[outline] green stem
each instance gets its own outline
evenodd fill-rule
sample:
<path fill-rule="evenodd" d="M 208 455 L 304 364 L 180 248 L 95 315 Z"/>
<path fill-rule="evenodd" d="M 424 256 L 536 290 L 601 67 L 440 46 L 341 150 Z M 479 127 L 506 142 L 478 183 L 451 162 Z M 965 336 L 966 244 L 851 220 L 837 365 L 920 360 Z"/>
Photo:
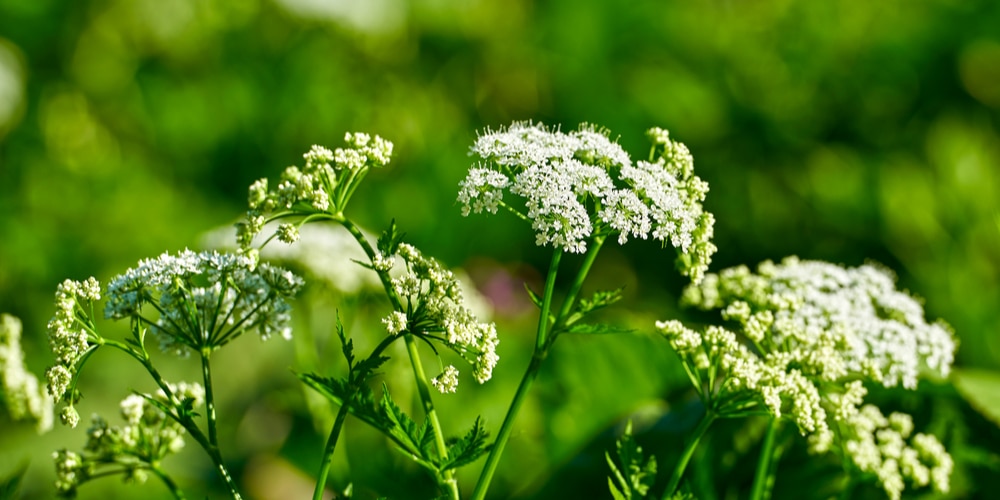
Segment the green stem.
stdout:
<path fill-rule="evenodd" d="M 434 407 L 425 372 L 422 366 L 416 344 L 411 334 L 405 333 L 404 338 L 416 381 L 418 392 L 422 406 L 434 432 L 435 442 L 439 458 L 443 461 L 447 458 L 447 449 L 442 428 Z M 343 216 L 332 218 L 339 223 L 349 231 L 365 252 L 370 261 L 374 262 L 377 254 L 360 229 L 351 221 Z M 405 312 L 400 299 L 393 288 L 389 272 L 377 270 L 377 274 L 382 282 L 385 292 L 395 311 Z M 438 478 L 447 488 L 449 497 L 455 500 L 459 498 L 458 486 L 454 476 L 454 470 L 450 469 L 443 472 L 443 481 Z"/>
<path fill-rule="evenodd" d="M 756 470 L 752 491 L 751 500 L 768 500 L 770 495 L 775 478 L 775 470 L 774 463 L 776 438 L 779 433 L 781 419 L 771 418 L 769 422 L 767 432 L 764 438 Z"/>
<path fill-rule="evenodd" d="M 152 472 L 162 481 L 169 490 L 175 499 L 180 500 L 185 500 L 186 497 L 176 484 L 161 468 L 156 465 L 151 465 L 149 469 Z"/>
<path fill-rule="evenodd" d="M 703 418 L 692 434 L 688 436 L 685 447 L 675 468 L 665 491 L 662 497 L 663 500 L 667 500 L 671 498 L 679 485 L 685 470 L 700 440 L 717 417 L 713 411 L 708 410 Z"/>
<path fill-rule="evenodd" d="M 558 268 L 563 251 L 557 249 L 553 253 L 548 271 L 537 329 L 536 344 L 532 358 L 514 396 L 480 476 L 473 493 L 472 500 L 482 500 L 485 496 L 496 470 L 500 458 L 512 431 L 514 421 L 528 391 L 536 378 L 542 362 L 546 354 L 547 342 L 546 334 Z"/>
<path fill-rule="evenodd" d="M 337 442 L 342 428 L 347 416 L 349 408 L 349 402 L 345 401 L 338 411 L 334 424 L 331 430 L 327 441 L 319 471 L 313 497 L 314 500 L 322 500 L 324 491 Z"/>
<path fill-rule="evenodd" d="M 208 434 L 209 443 L 218 448 L 218 442 L 216 424 L 216 414 L 209 358 L 210 353 L 206 350 L 200 351 L 204 384 Z"/>
<path fill-rule="evenodd" d="M 558 334 L 561 327 L 565 326 L 584 282 L 607 236 L 596 236 L 586 254 L 579 270 L 565 297 L 561 308 L 551 331 L 552 337 L 547 341 L 550 345 Z"/>

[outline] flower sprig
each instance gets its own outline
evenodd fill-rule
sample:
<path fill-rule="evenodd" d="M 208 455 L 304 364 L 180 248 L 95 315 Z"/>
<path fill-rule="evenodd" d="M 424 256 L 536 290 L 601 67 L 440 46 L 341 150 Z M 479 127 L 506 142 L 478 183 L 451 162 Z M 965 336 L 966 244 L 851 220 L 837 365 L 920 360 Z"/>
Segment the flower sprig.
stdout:
<path fill-rule="evenodd" d="M 126 482 L 144 483 L 150 471 L 160 478 L 176 497 L 183 497 L 176 485 L 160 467 L 161 460 L 178 452 L 184 447 L 184 427 L 176 421 L 181 413 L 189 413 L 205 403 L 205 392 L 200 384 L 183 382 L 178 384 L 167 384 L 171 395 L 160 389 L 156 394 L 132 394 L 120 402 L 120 414 L 125 421 L 125 425 L 113 425 L 97 414 L 93 416 L 87 442 L 82 453 L 62 449 L 53 454 L 57 471 L 56 488 L 60 496 L 74 497 L 79 486 L 93 479 L 114 475 L 122 475 Z M 168 411 L 175 415 L 168 417 Z"/>
<path fill-rule="evenodd" d="M 20 319 L 7 314 L 0 314 L 0 410 L 5 410 L 7 415 L 14 421 L 26 420 L 34 422 L 38 433 L 44 433 L 51 429 L 53 424 L 53 398 L 39 382 L 38 378 L 26 368 L 20 341 L 22 333 L 22 325 Z"/>
<path fill-rule="evenodd" d="M 586 124 L 569 133 L 526 122 L 515 122 L 511 126 L 479 135 L 471 151 L 483 161 L 471 170 L 461 183 L 458 198 L 464 215 L 483 212 L 496 213 L 503 206 L 532 224 L 538 246 L 548 245 L 573 253 L 584 253 L 591 238 L 601 235 L 617 235 L 620 245 L 632 238 L 653 238 L 676 248 L 679 254 L 678 265 L 682 273 L 699 282 L 717 248 L 712 243 L 714 217 L 701 208 L 709 185 L 693 174 L 693 158 L 685 145 L 670 139 L 665 129 L 653 128 L 647 134 L 652 142 L 649 160 L 633 162 L 620 145 L 609 139 L 607 131 Z M 503 200 L 505 191 L 524 200 L 524 210 Z"/>

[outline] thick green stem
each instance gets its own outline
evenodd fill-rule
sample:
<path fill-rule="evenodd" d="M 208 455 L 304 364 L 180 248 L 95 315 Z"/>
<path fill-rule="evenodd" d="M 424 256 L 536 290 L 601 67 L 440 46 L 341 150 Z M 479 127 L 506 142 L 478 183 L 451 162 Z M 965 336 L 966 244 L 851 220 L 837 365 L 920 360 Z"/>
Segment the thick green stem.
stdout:
<path fill-rule="evenodd" d="M 753 500 L 769 500 L 775 477 L 775 469 L 774 465 L 776 437 L 779 433 L 781 421 L 775 418 L 771 418 L 769 422 L 767 431 L 763 443 L 755 474 L 751 498 Z"/>
<path fill-rule="evenodd" d="M 324 491 L 337 442 L 348 413 L 350 403 L 345 401 L 338 411 L 335 422 L 330 432 L 326 445 L 317 478 L 313 498 L 315 500 L 322 500 Z"/>
<path fill-rule="evenodd" d="M 203 376 L 205 393 L 206 414 L 209 443 L 214 447 L 218 448 L 218 442 L 216 424 L 216 413 L 214 399 L 214 394 L 209 360 L 210 352 L 206 350 L 201 350 L 201 356 L 202 372 Z"/>
<path fill-rule="evenodd" d="M 679 485 L 688 464 L 700 440 L 717 417 L 715 413 L 710 410 L 708 410 L 692 434 L 688 436 L 684 449 L 671 477 L 662 497 L 663 500 L 667 500 L 671 498 Z"/>
<path fill-rule="evenodd" d="M 537 376 L 542 361 L 546 355 L 548 322 L 559 264 L 562 254 L 561 250 L 555 250 L 552 256 L 544 289 L 539 320 L 537 328 L 536 344 L 531 361 L 515 393 L 512 401 L 480 476 L 473 493 L 472 500 L 482 500 L 485 496 L 497 467 L 500 458 L 508 441 L 517 415 L 527 393 Z"/>

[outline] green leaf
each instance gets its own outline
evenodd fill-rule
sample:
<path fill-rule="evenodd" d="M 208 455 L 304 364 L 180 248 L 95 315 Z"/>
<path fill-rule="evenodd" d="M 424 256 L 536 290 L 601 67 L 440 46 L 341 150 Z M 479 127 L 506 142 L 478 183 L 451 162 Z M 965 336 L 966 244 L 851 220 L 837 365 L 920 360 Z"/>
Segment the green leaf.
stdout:
<path fill-rule="evenodd" d="M 399 232 L 394 219 L 392 219 L 389 228 L 384 231 L 377 242 L 377 247 L 379 251 L 383 256 L 388 257 L 396 254 L 399 246 L 405 234 L 400 232 Z"/>
<path fill-rule="evenodd" d="M 956 388 L 971 406 L 992 421 L 995 425 L 1000 426 L 1000 372 L 978 369 L 953 369 L 951 377 Z"/>
<path fill-rule="evenodd" d="M 655 481 L 657 468 L 655 456 L 645 457 L 642 450 L 632 436 L 632 424 L 629 420 L 623 435 L 616 443 L 616 453 L 618 460 L 617 465 L 608 452 L 606 456 L 612 474 L 609 478 L 609 484 L 611 492 L 615 499 L 629 500 L 645 498 L 650 488 Z"/>
<path fill-rule="evenodd" d="M 345 332 L 341 319 L 339 315 L 339 311 L 337 311 L 336 320 L 336 332 L 342 344 L 342 351 L 347 362 L 349 370 L 353 371 L 355 358 L 353 351 L 354 348 L 352 339 L 348 339 Z"/>
<path fill-rule="evenodd" d="M 433 454 L 433 433 L 429 421 L 425 419 L 424 425 L 419 425 L 393 402 L 385 385 L 383 383 L 383 396 L 381 402 L 381 406 L 383 413 L 393 425 L 388 432 L 397 444 L 409 455 L 423 465 L 433 470 L 437 470 L 431 458 Z"/>
<path fill-rule="evenodd" d="M 585 315 L 597 310 L 614 304 L 622 300 L 622 296 L 623 288 L 619 288 L 611 291 L 601 291 L 595 292 L 593 296 L 589 299 L 580 299 L 575 311 L 581 315 Z"/>
<path fill-rule="evenodd" d="M 530 300 L 540 309 L 542 308 L 542 301 L 541 297 L 537 295 L 534 291 L 531 290 L 527 283 L 523 283 L 523 286 L 528 295 Z"/>
<path fill-rule="evenodd" d="M 470 431 L 462 437 L 455 440 L 448 447 L 448 459 L 440 465 L 441 470 L 445 470 L 460 467 L 472 462 L 491 449 L 487 444 L 488 433 L 483 426 L 481 418 L 477 417 Z"/>
<path fill-rule="evenodd" d="M 24 462 L 13 472 L 0 480 L 0 500 L 12 500 L 17 497 L 17 494 L 21 483 L 27 471 L 28 466 L 28 462 Z"/>
<path fill-rule="evenodd" d="M 578 323 L 571 326 L 564 331 L 567 333 L 593 335 L 617 334 L 624 333 L 631 333 L 633 330 L 612 325 L 599 323 L 595 324 Z"/>
<path fill-rule="evenodd" d="M 347 405 L 349 413 L 373 427 L 389 434 L 394 424 L 382 411 L 380 407 L 375 402 L 373 393 L 367 384 L 352 386 L 348 380 L 343 378 L 323 377 L 313 374 L 302 374 L 296 373 L 297 377 L 308 386 L 339 406 Z"/>

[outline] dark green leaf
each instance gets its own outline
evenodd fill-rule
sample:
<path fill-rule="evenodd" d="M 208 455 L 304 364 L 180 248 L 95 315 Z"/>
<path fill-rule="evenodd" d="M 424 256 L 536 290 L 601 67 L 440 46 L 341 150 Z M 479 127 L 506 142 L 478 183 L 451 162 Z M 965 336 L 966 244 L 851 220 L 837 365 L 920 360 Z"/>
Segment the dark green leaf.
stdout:
<path fill-rule="evenodd" d="M 340 378 L 323 377 L 313 374 L 295 374 L 304 383 L 324 396 L 338 406 L 348 405 L 348 411 L 357 418 L 377 429 L 388 433 L 394 425 L 381 410 L 375 402 L 373 393 L 367 384 L 352 386 L 348 380 Z"/>
<path fill-rule="evenodd" d="M 391 220 L 389 228 L 384 231 L 377 242 L 377 247 L 379 251 L 383 256 L 388 257 L 396 254 L 399 246 L 404 236 L 404 233 L 399 232 L 394 219 Z"/>
<path fill-rule="evenodd" d="M 429 423 L 425 421 L 425 425 L 419 425 L 392 401 L 387 389 L 383 384 L 383 397 L 381 401 L 381 406 L 383 413 L 393 424 L 392 428 L 388 430 L 390 434 L 403 449 L 415 459 L 426 464 L 432 461 L 428 458 L 434 455 L 425 451 L 425 445 L 429 444 L 433 445 L 433 435 L 429 442 L 427 434 L 431 434 Z"/>
<path fill-rule="evenodd" d="M 344 328 L 339 315 L 339 310 L 336 316 L 336 332 L 342 344 L 342 350 L 350 370 L 353 370 L 355 357 L 353 351 L 353 340 L 347 338 Z"/>
<path fill-rule="evenodd" d="M 455 440 L 448 448 L 448 459 L 440 465 L 442 470 L 460 467 L 474 461 L 489 450 L 490 448 L 487 444 L 488 433 L 484 428 L 480 417 L 477 417 L 470 431 L 462 437 Z"/>
<path fill-rule="evenodd" d="M 655 481 L 657 468 L 655 456 L 645 457 L 642 451 L 632 436 L 632 425 L 631 421 L 627 424 L 624 434 L 616 443 L 617 465 L 609 453 L 605 455 L 610 468 L 609 485 L 612 496 L 616 499 L 628 500 L 644 498 Z"/>
<path fill-rule="evenodd" d="M 611 291 L 601 291 L 595 292 L 591 298 L 587 299 L 580 299 L 575 311 L 581 315 L 585 315 L 597 310 L 611 305 L 618 302 L 622 299 L 623 288 L 619 288 Z"/>

